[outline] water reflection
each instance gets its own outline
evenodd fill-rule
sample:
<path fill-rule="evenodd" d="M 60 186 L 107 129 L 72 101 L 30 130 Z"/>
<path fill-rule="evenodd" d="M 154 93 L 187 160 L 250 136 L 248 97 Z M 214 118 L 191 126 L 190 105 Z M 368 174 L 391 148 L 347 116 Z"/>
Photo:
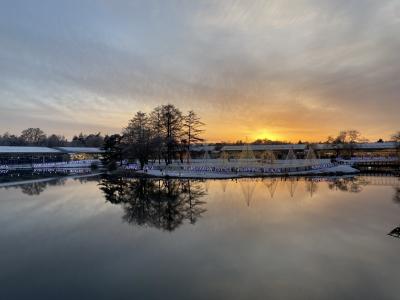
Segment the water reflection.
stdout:
<path fill-rule="evenodd" d="M 351 299 L 356 295 L 363 299 L 398 299 L 400 208 L 399 204 L 400 187 L 398 178 L 360 176 L 351 178 L 275 178 L 201 181 L 106 177 L 61 178 L 43 183 L 37 181 L 7 189 L 0 187 L 0 242 L 2 246 L 0 283 L 2 299 L 126 299 L 134 295 L 139 299 Z M 23 197 L 21 190 L 31 195 Z"/>
<path fill-rule="evenodd" d="M 197 219 L 207 210 L 202 206 L 206 203 L 200 199 L 206 195 L 206 192 L 201 181 L 165 179 L 131 178 L 106 177 L 101 180 L 99 185 L 104 194 L 106 200 L 111 203 L 123 206 L 124 212 L 123 220 L 131 224 L 153 227 L 169 231 L 173 231 L 187 221 L 192 224 L 196 223 Z"/>
<path fill-rule="evenodd" d="M 345 177 L 343 178 L 337 178 L 329 182 L 329 188 L 332 189 L 339 190 L 345 192 L 358 193 L 362 191 L 364 186 L 368 186 L 369 182 L 365 177 Z"/>
<path fill-rule="evenodd" d="M 99 177 L 95 176 L 89 176 L 73 177 L 73 178 L 66 176 L 72 173 L 64 171 L 59 173 L 46 173 L 40 172 L 38 173 L 30 171 L 23 172 L 14 172 L 8 173 L 9 178 L 4 176 L 0 180 L 0 189 L 18 189 L 24 194 L 30 196 L 37 196 L 44 192 L 48 188 L 54 186 L 63 186 L 69 178 L 83 183 L 91 181 L 97 181 Z M 88 174 L 87 170 L 82 174 Z"/>
<path fill-rule="evenodd" d="M 400 238 L 400 227 L 398 227 L 394 229 L 388 234 L 391 236 L 398 238 Z"/>
<path fill-rule="evenodd" d="M 34 182 L 26 184 L 20 185 L 19 187 L 24 194 L 32 196 L 39 195 L 49 186 L 57 186 L 64 185 L 66 181 L 66 178 L 62 178 L 54 180 L 43 182 Z"/>
<path fill-rule="evenodd" d="M 400 204 L 400 187 L 395 187 L 394 190 L 395 188 L 395 192 L 393 197 L 393 201 L 398 204 Z"/>

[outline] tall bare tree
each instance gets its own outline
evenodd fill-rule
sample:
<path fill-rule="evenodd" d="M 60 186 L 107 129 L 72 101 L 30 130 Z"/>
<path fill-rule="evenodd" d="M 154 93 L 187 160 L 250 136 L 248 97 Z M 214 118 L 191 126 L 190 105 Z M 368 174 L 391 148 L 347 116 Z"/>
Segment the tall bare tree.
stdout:
<path fill-rule="evenodd" d="M 204 140 L 201 136 L 201 135 L 204 131 L 203 126 L 205 125 L 200 119 L 196 113 L 192 110 L 190 110 L 187 115 L 184 116 L 183 129 L 184 127 L 184 139 L 188 154 L 190 151 L 190 147 L 193 143 L 200 142 L 204 141 Z M 187 156 L 187 162 L 189 162 L 189 156 Z"/>
<path fill-rule="evenodd" d="M 156 156 L 160 164 L 162 155 L 163 147 L 163 132 L 162 119 L 163 121 L 162 114 L 162 107 L 158 105 L 150 114 L 149 119 L 151 130 L 153 131 L 154 137 L 154 145 L 156 149 Z"/>
<path fill-rule="evenodd" d="M 175 151 L 179 144 L 180 139 L 182 136 L 182 123 L 183 119 L 181 111 L 172 104 L 166 104 L 168 105 L 163 105 L 159 108 L 161 112 L 161 126 L 160 130 L 163 138 L 163 142 L 165 146 L 166 155 L 165 159 L 167 164 L 171 164 Z"/>

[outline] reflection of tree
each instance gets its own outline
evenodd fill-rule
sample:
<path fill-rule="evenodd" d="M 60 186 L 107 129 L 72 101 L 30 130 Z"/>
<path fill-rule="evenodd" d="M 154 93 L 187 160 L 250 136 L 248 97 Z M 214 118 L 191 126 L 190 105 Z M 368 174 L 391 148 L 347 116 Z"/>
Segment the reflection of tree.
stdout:
<path fill-rule="evenodd" d="M 400 238 L 400 227 L 397 227 L 391 231 L 388 235 L 398 238 Z"/>
<path fill-rule="evenodd" d="M 19 186 L 20 188 L 23 193 L 28 195 L 33 196 L 41 194 L 48 186 L 55 186 L 64 185 L 66 180 L 65 178 L 59 178 L 61 179 L 50 180 L 52 181 L 41 182 L 41 181 L 24 184 Z"/>
<path fill-rule="evenodd" d="M 240 180 L 240 186 L 244 197 L 246 202 L 247 206 L 250 206 L 256 186 L 256 184 L 258 183 L 251 179 L 244 179 Z"/>
<path fill-rule="evenodd" d="M 47 185 L 46 182 L 33 182 L 35 183 L 25 184 L 21 186 L 20 186 L 22 193 L 26 194 L 31 196 L 38 195 L 43 192 L 46 188 Z"/>
<path fill-rule="evenodd" d="M 362 191 L 364 186 L 368 185 L 368 182 L 358 177 L 350 177 L 348 178 L 338 178 L 333 181 L 329 182 L 329 188 L 332 189 L 337 189 L 341 191 L 354 193 L 358 193 Z"/>
<path fill-rule="evenodd" d="M 395 187 L 395 193 L 393 197 L 393 201 L 398 204 L 400 204 L 400 187 Z"/>
<path fill-rule="evenodd" d="M 104 192 L 106 200 L 114 204 L 119 204 L 123 206 L 124 210 L 124 214 L 123 218 L 126 222 L 142 226 L 148 226 L 169 231 L 172 231 L 179 227 L 186 220 L 194 224 L 201 215 L 206 211 L 202 206 L 204 202 L 199 200 L 206 194 L 200 182 L 188 180 L 136 178 L 131 179 L 119 178 L 112 178 L 108 177 L 101 180 L 100 185 L 100 189 Z"/>
<path fill-rule="evenodd" d="M 297 188 L 298 182 L 299 179 L 295 177 L 289 177 L 287 180 L 285 177 L 285 179 L 289 193 L 290 193 L 291 198 L 293 198 L 295 194 Z"/>
<path fill-rule="evenodd" d="M 263 181 L 265 185 L 269 191 L 271 198 L 273 198 L 277 188 L 279 181 L 276 177 L 272 177 L 274 178 L 268 178 Z"/>
<path fill-rule="evenodd" d="M 313 180 L 308 180 L 307 184 L 306 185 L 306 189 L 307 191 L 310 195 L 310 197 L 314 197 L 312 196 L 317 192 L 318 188 L 318 184 Z"/>
<path fill-rule="evenodd" d="M 189 219 L 191 224 L 195 224 L 199 216 L 206 211 L 202 206 L 206 202 L 199 200 L 207 194 L 202 188 L 199 182 L 194 182 L 189 180 L 183 181 L 183 191 L 186 198 L 188 204 L 187 211 L 188 221 Z"/>

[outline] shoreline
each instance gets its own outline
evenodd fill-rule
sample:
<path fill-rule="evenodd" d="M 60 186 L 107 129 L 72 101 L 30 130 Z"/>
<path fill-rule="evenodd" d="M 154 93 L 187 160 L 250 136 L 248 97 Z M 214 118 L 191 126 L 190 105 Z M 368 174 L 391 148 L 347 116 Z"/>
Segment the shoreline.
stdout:
<path fill-rule="evenodd" d="M 303 176 L 334 176 L 355 175 L 360 173 L 360 171 L 350 166 L 342 165 L 332 167 L 323 169 L 315 170 L 293 172 L 281 173 L 252 173 L 248 172 L 236 173 L 228 173 L 206 172 L 177 171 L 168 170 L 166 171 L 156 170 L 148 170 L 146 171 L 142 170 L 134 171 L 134 173 L 143 176 L 158 178 L 170 178 L 193 179 L 225 179 L 248 178 L 278 177 Z"/>

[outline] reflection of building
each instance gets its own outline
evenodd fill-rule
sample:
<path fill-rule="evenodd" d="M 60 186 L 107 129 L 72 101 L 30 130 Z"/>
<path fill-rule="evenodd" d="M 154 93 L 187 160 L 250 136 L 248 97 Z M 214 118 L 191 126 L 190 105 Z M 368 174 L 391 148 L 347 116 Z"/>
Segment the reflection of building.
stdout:
<path fill-rule="evenodd" d="M 72 160 L 93 159 L 98 159 L 102 152 L 99 148 L 73 147 L 61 147 L 57 148 L 41 147 L 10 146 L 0 146 L 0 165 L 27 165 L 44 163 L 59 162 Z"/>

